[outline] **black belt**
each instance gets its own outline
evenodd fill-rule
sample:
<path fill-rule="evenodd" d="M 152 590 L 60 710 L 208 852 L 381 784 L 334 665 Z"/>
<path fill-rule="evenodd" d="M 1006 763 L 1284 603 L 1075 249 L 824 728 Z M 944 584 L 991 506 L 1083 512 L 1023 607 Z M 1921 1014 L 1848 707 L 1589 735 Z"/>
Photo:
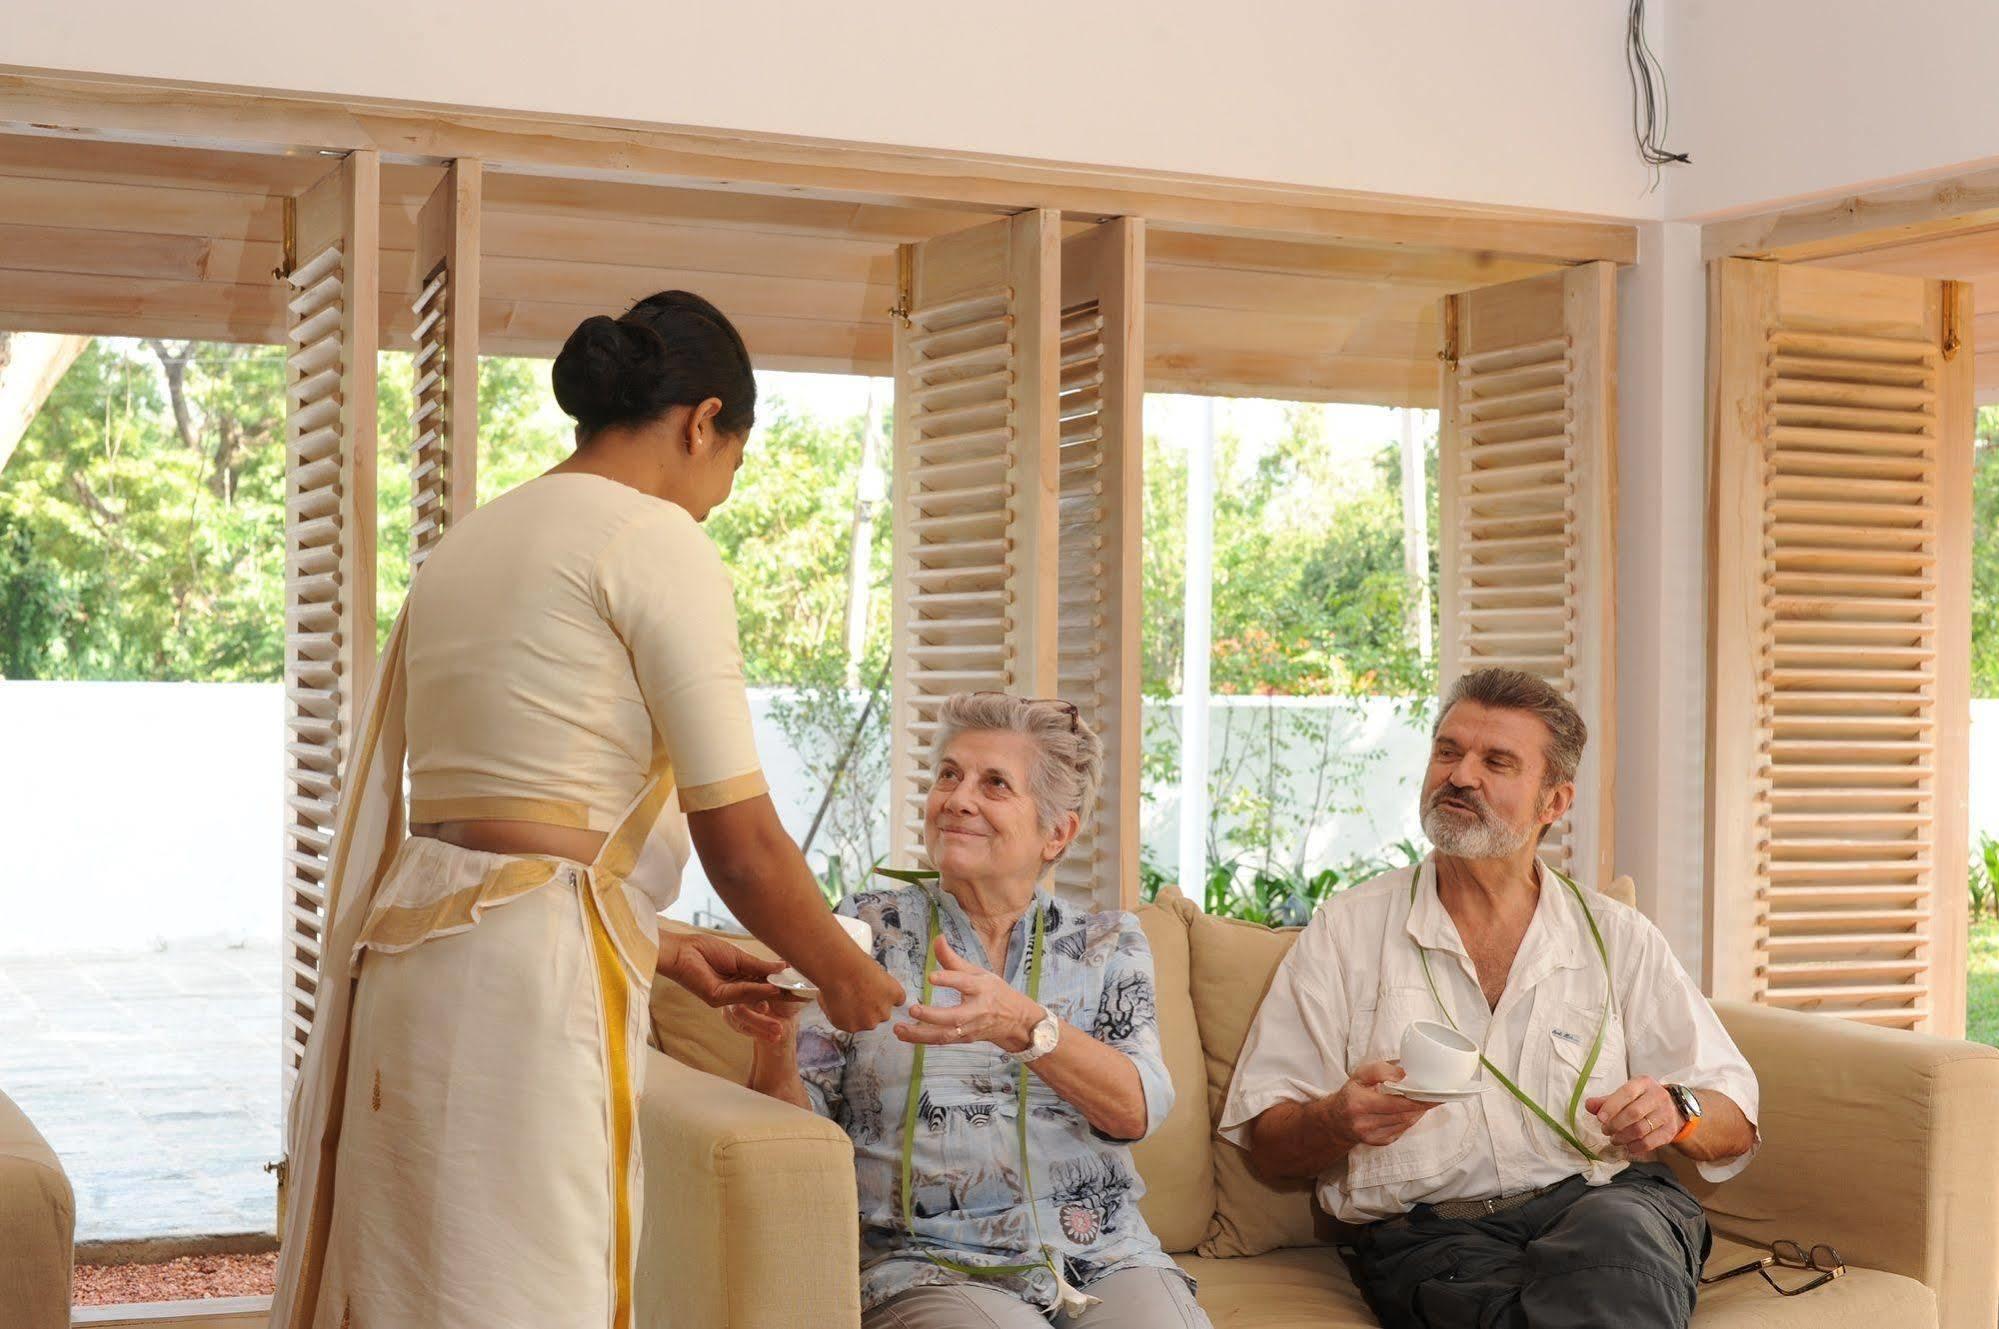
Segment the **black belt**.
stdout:
<path fill-rule="evenodd" d="M 1491 1198 L 1450 1200 L 1435 1203 L 1425 1206 L 1431 1215 L 1448 1220 L 1468 1220 L 1488 1217 L 1517 1208 L 1535 1199 L 1548 1194 L 1566 1183 L 1567 1178 L 1540 1188 Z"/>

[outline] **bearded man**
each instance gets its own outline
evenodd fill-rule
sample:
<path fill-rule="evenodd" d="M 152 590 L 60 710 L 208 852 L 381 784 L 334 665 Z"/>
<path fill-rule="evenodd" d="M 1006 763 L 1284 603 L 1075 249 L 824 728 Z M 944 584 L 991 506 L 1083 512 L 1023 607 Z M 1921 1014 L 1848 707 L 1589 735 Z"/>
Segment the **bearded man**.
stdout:
<path fill-rule="evenodd" d="M 1423 826 L 1436 850 L 1419 865 L 1381 875 L 1325 903 L 1279 969 L 1239 1058 L 1220 1128 L 1267 1178 L 1315 1178 L 1323 1207 L 1359 1230 L 1351 1252 L 1360 1287 L 1387 1329 L 1686 1327 L 1710 1240 L 1703 1209 L 1657 1158 L 1675 1148 L 1715 1182 L 1739 1173 L 1758 1146 L 1756 1077 L 1657 929 L 1636 912 L 1554 871 L 1537 855 L 1542 837 L 1571 807 L 1587 729 L 1573 705 L 1538 676 L 1490 668 L 1460 677 L 1440 704 L 1421 800 Z M 1480 1050 L 1472 1080 L 1461 1087 L 1409 1084 L 1395 1058 L 1411 1025 L 1425 1020 L 1452 1026 Z"/>

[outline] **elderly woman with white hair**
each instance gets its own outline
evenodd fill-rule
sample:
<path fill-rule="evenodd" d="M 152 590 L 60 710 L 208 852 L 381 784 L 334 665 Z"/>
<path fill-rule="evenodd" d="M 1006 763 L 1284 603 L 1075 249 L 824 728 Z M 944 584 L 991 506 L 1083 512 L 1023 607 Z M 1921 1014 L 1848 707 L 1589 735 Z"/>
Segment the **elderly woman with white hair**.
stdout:
<path fill-rule="evenodd" d="M 921 998 L 899 1023 L 852 1035 L 835 1029 L 815 1007 L 732 1007 L 731 1024 L 756 1039 L 751 1087 L 832 1118 L 853 1138 L 861 1213 L 863 1329 L 1009 1329 L 1080 1323 L 1090 1329 L 1207 1329 L 1190 1281 L 1164 1253 L 1136 1207 L 1144 1189 L 1128 1147 L 1158 1127 L 1173 1103 L 1173 1088 L 1161 1057 L 1149 944 L 1133 914 L 1090 911 L 1053 898 L 1046 882 L 1091 810 L 1103 768 L 1102 744 L 1070 703 L 984 692 L 950 697 L 941 710 L 924 816 L 925 845 L 937 878 L 851 895 L 838 910 L 873 926 L 875 959 Z"/>

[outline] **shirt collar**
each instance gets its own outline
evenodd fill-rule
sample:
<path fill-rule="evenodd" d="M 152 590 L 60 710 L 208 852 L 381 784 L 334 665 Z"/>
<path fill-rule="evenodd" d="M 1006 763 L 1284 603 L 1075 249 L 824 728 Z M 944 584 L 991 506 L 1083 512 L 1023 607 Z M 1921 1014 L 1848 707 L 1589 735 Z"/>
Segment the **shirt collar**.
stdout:
<path fill-rule="evenodd" d="M 1047 910 L 1055 898 L 1046 886 L 1038 883 L 1030 900 L 1010 935 L 1006 954 L 988 958 L 1001 978 L 1010 981 L 1014 971 L 1027 955 L 1028 940 L 1024 929 L 1031 929 L 1037 909 Z M 977 940 L 977 932 L 957 897 L 942 887 L 941 881 L 934 879 L 919 886 L 925 897 L 938 903 L 943 920 L 956 926 L 960 937 L 952 943 L 960 954 L 977 963 L 978 954 L 967 951 L 965 943 Z M 1052 934 L 1056 921 L 1055 916 L 1051 913 L 1046 926 Z M 925 968 L 934 962 L 934 957 L 924 956 Z"/>
<path fill-rule="evenodd" d="M 1523 938 L 1514 969 L 1522 986 L 1528 986 L 1555 969 L 1581 967 L 1585 961 L 1583 926 L 1568 887 L 1537 856 L 1534 861 L 1539 890 L 1535 914 Z M 1416 892 L 1404 926 L 1408 935 L 1420 946 L 1470 959 L 1455 924 L 1441 902 L 1437 889 L 1436 856 L 1433 850 L 1416 869 Z"/>

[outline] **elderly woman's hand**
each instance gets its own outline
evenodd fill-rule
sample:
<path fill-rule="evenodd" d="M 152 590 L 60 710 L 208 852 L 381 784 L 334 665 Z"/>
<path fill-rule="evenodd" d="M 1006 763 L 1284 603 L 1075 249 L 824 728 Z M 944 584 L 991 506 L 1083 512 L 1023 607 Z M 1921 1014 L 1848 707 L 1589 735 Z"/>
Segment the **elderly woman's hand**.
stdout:
<path fill-rule="evenodd" d="M 725 1021 L 730 1028 L 747 1037 L 779 1047 L 789 1046 L 796 1036 L 796 1022 L 806 1003 L 790 996 L 776 999 L 733 1004 L 722 1008 Z"/>
<path fill-rule="evenodd" d="M 929 1045 L 989 1042 L 1010 1053 L 1022 1052 L 1031 1044 L 1033 1030 L 1046 1014 L 1044 1009 L 992 972 L 958 955 L 940 934 L 934 948 L 939 968 L 929 975 L 934 986 L 958 991 L 961 1000 L 954 1006 L 911 1005 L 907 1013 L 909 1020 L 894 1027 L 895 1036 L 903 1042 Z"/>

